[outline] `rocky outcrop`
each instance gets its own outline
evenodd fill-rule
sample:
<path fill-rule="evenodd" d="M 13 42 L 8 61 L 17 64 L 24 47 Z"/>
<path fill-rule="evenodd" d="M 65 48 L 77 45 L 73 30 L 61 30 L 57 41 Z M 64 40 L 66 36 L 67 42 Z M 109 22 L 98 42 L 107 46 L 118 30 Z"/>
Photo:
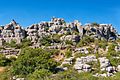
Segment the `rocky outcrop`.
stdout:
<path fill-rule="evenodd" d="M 115 73 L 116 71 L 115 67 L 111 65 L 109 59 L 105 58 L 107 57 L 101 57 L 103 58 L 99 58 L 100 65 L 101 71 L 106 71 L 110 73 Z"/>
<path fill-rule="evenodd" d="M 74 68 L 75 69 L 79 72 L 87 72 L 92 70 L 91 66 L 86 63 L 93 62 L 93 61 L 96 62 L 97 61 L 96 57 L 93 55 L 89 55 L 89 56 L 78 58 L 77 58 L 75 63 Z"/>
<path fill-rule="evenodd" d="M 63 41 L 69 40 L 67 41 L 78 42 L 80 39 L 81 38 L 77 35 L 66 35 L 68 36 L 63 36 L 59 39 Z"/>
<path fill-rule="evenodd" d="M 107 77 L 114 76 L 114 73 L 116 73 L 116 68 L 110 64 L 109 58 L 108 60 L 106 57 L 100 57 L 102 58 L 98 58 L 100 63 L 100 67 L 101 71 L 105 71 L 105 73 L 99 74 L 101 73 L 97 73 L 94 75 L 92 76 L 99 77 L 101 76 L 102 77 Z"/>
<path fill-rule="evenodd" d="M 103 72 L 104 69 L 105 71 L 107 67 L 111 66 L 109 59 L 105 58 L 107 57 L 101 57 L 103 58 L 99 58 L 100 66 L 100 67 Z"/>
<path fill-rule="evenodd" d="M 95 62 L 97 61 L 96 56 L 92 55 L 89 55 L 89 56 L 78 58 L 76 60 L 76 64 L 84 63 Z"/>
<path fill-rule="evenodd" d="M 70 40 L 74 42 L 77 42 L 85 36 L 83 35 L 85 35 L 96 38 L 103 39 L 103 38 L 107 40 L 116 40 L 118 38 L 118 34 L 116 32 L 115 28 L 110 24 L 98 24 L 92 23 L 83 25 L 77 20 L 76 20 L 73 22 L 69 23 L 65 22 L 65 20 L 61 18 L 56 18 L 54 17 L 50 20 L 52 21 L 45 22 L 41 22 L 37 24 L 34 24 L 28 27 L 24 30 L 15 20 L 13 20 L 8 24 L 5 26 L 0 26 L 0 37 L 2 40 L 3 38 L 5 42 L 11 42 L 11 40 L 15 39 L 17 43 L 20 43 L 24 37 L 27 37 L 27 39 L 30 39 L 32 43 L 38 43 L 41 38 L 46 35 L 55 35 L 53 34 L 64 35 L 59 39 L 64 40 Z M 25 33 L 26 31 L 26 35 Z"/>
<path fill-rule="evenodd" d="M 12 41 L 10 40 L 15 40 L 17 44 L 18 42 L 18 44 L 21 43 L 22 40 L 25 36 L 25 30 L 17 23 L 16 23 L 13 19 L 10 23 L 3 27 L 3 29 L 1 29 L 0 35 L 1 37 L 0 38 L 4 40 L 5 42 L 9 43 Z"/>
<path fill-rule="evenodd" d="M 89 35 L 95 38 L 103 39 L 103 38 L 107 40 L 116 40 L 117 36 L 118 38 L 118 34 L 116 34 L 116 32 L 115 28 L 113 28 L 112 24 L 102 24 L 92 23 L 90 24 L 86 24 L 84 25 L 86 32 L 86 33 L 84 34 Z"/>

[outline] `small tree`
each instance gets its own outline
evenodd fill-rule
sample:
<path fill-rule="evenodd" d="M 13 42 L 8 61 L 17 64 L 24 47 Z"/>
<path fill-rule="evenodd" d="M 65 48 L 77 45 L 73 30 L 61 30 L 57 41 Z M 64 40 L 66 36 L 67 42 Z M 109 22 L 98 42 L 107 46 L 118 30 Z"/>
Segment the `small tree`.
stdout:
<path fill-rule="evenodd" d="M 39 69 L 41 70 L 35 70 L 32 74 L 28 75 L 28 80 L 46 80 L 47 77 L 48 79 L 48 75 L 49 77 L 52 73 L 48 70 L 44 69 Z"/>
<path fill-rule="evenodd" d="M 11 42 L 9 43 L 5 42 L 4 45 L 5 46 L 11 47 L 15 48 L 16 46 L 16 41 L 15 40 L 11 40 Z"/>
<path fill-rule="evenodd" d="M 9 66 L 10 65 L 12 61 L 11 60 L 6 58 L 3 54 L 0 54 L 0 66 Z"/>
<path fill-rule="evenodd" d="M 41 38 L 39 42 L 41 43 L 41 45 L 48 46 L 49 46 L 52 41 L 51 36 L 43 36 L 42 39 Z"/>
<path fill-rule="evenodd" d="M 55 72 L 55 67 L 58 65 L 57 62 L 54 61 L 51 57 L 52 54 L 51 51 L 47 50 L 40 49 L 38 48 L 34 49 L 30 48 L 24 48 L 21 52 L 20 56 L 19 56 L 15 62 L 14 62 L 12 66 L 11 71 L 13 75 L 24 75 L 26 76 L 32 73 L 37 69 L 45 69 L 51 72 Z"/>

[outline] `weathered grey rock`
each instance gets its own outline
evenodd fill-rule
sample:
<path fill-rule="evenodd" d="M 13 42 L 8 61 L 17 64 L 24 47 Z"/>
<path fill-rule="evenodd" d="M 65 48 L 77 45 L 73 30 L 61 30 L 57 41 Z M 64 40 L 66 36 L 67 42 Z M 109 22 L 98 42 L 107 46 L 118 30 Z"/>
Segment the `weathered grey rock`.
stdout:
<path fill-rule="evenodd" d="M 111 24 L 98 24 L 100 25 L 96 24 L 86 24 L 84 25 L 86 32 L 85 34 L 93 37 L 96 38 L 110 40 L 116 40 L 117 34 L 116 36 L 116 31 Z"/>
<path fill-rule="evenodd" d="M 105 70 L 109 65 L 110 67 L 110 61 L 105 57 L 101 57 L 103 58 L 99 58 L 100 66 L 101 70 Z"/>
<path fill-rule="evenodd" d="M 115 71 L 115 67 L 111 66 L 110 66 L 106 68 L 106 71 L 110 73 L 116 72 Z"/>
<path fill-rule="evenodd" d="M 75 64 L 74 67 L 76 70 L 82 70 L 83 68 L 83 64 Z"/>
<path fill-rule="evenodd" d="M 78 42 L 80 39 L 81 38 L 77 35 L 66 35 L 68 36 L 63 36 L 59 39 L 61 40 L 65 40 L 63 41 L 67 40 L 75 42 Z"/>
<path fill-rule="evenodd" d="M 74 66 L 74 70 L 75 68 L 78 72 L 82 72 L 80 71 L 86 72 L 91 71 L 91 66 L 87 64 L 75 64 Z"/>
<path fill-rule="evenodd" d="M 105 73 L 101 74 L 97 73 L 94 75 L 92 76 L 99 77 L 107 77 L 114 76 L 114 74 L 112 73 L 106 72 L 108 73 Z"/>
<path fill-rule="evenodd" d="M 116 52 L 120 51 L 120 46 L 115 46 L 115 50 Z"/>
<path fill-rule="evenodd" d="M 97 60 L 95 56 L 93 55 L 89 55 L 89 56 L 78 58 L 76 58 L 76 61 L 74 67 L 73 65 L 74 69 L 75 69 L 79 72 L 88 72 L 92 70 L 90 65 L 89 65 L 85 63 L 94 62 L 92 61 L 96 62 Z"/>
<path fill-rule="evenodd" d="M 64 60 L 61 65 L 61 66 L 65 64 L 72 64 L 73 62 L 74 57 L 69 57 L 71 58 L 64 59 Z"/>
<path fill-rule="evenodd" d="M 86 49 L 88 48 L 76 48 L 74 51 L 78 53 L 83 53 L 88 54 L 90 52 Z"/>
<path fill-rule="evenodd" d="M 16 76 L 11 77 L 13 78 L 13 80 L 17 79 L 16 78 Z"/>
<path fill-rule="evenodd" d="M 33 42 L 37 41 L 36 42 L 37 44 L 38 38 L 39 38 L 45 35 L 56 34 L 64 34 L 68 33 L 68 32 L 73 34 L 73 35 L 68 35 L 62 38 L 62 40 L 73 40 L 71 41 L 76 42 L 80 40 L 83 36 L 85 34 L 89 36 L 94 38 L 98 38 L 103 39 L 101 38 L 108 40 L 116 40 L 117 36 L 118 38 L 119 36 L 120 35 L 116 34 L 116 31 L 111 24 L 98 24 L 100 25 L 96 24 L 97 25 L 89 23 L 82 26 L 82 24 L 77 20 L 73 21 L 75 22 L 67 23 L 63 20 L 65 19 L 59 18 L 52 18 L 51 21 L 45 22 L 46 21 L 42 22 L 38 23 L 39 24 L 34 24 L 30 26 L 26 29 L 24 30 L 18 23 L 13 20 L 11 22 L 5 26 L 0 26 L 0 38 L 3 38 L 5 42 L 11 42 L 12 38 L 13 39 L 17 41 L 17 43 L 21 43 L 21 40 L 25 37 L 26 37 L 32 41 Z M 79 37 L 78 35 L 74 35 L 74 33 L 72 32 L 77 29 L 79 33 Z M 85 53 L 88 53 L 86 50 Z M 117 49 L 116 51 L 119 49 L 115 48 Z"/>
<path fill-rule="evenodd" d="M 4 40 L 5 39 L 0 38 L 0 46 L 3 46 Z"/>
<path fill-rule="evenodd" d="M 117 71 L 120 72 L 120 65 L 117 66 Z"/>
<path fill-rule="evenodd" d="M 12 41 L 10 40 L 15 40 L 17 44 L 18 43 L 21 43 L 21 41 L 25 36 L 25 30 L 17 23 L 13 20 L 14 21 L 10 21 L 12 22 L 5 26 L 4 27 L 1 31 L 0 34 L 1 32 L 0 36 L 2 36 L 0 38 L 4 40 L 4 41 L 9 43 Z M 0 43 L 1 43 L 1 42 L 0 41 Z"/>
<path fill-rule="evenodd" d="M 66 67 L 64 67 L 63 70 L 65 70 L 65 71 L 69 69 Z"/>
<path fill-rule="evenodd" d="M 13 75 L 12 80 L 25 80 L 25 78 L 19 78 L 15 76 L 14 77 Z"/>
<path fill-rule="evenodd" d="M 115 75 L 112 73 L 107 72 L 107 76 L 109 77 Z"/>
<path fill-rule="evenodd" d="M 25 78 L 18 78 L 15 80 L 25 80 Z"/>
<path fill-rule="evenodd" d="M 101 74 L 99 74 L 99 76 L 106 77 L 107 77 L 107 74 L 105 73 Z"/>
<path fill-rule="evenodd" d="M 91 66 L 87 64 L 84 64 L 83 67 L 83 71 L 87 72 L 90 71 L 91 71 Z"/>
<path fill-rule="evenodd" d="M 116 68 L 113 66 L 111 66 L 109 59 L 106 58 L 106 57 L 103 57 L 99 58 L 99 59 L 101 71 L 107 71 L 109 73 L 116 73 Z"/>
<path fill-rule="evenodd" d="M 92 55 L 89 55 L 89 56 L 78 58 L 77 58 L 75 63 L 88 63 L 93 61 L 96 62 L 97 61 L 96 56 Z"/>

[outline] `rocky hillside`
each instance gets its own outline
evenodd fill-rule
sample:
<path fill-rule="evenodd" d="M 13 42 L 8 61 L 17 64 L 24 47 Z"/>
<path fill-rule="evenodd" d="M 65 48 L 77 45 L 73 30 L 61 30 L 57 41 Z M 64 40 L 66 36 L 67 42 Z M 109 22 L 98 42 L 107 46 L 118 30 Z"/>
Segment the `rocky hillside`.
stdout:
<path fill-rule="evenodd" d="M 52 18 L 51 21 L 38 23 L 39 24 L 34 24 L 28 27 L 27 29 L 23 29 L 20 25 L 13 20 L 11 23 L 5 26 L 1 26 L 0 41 L 1 44 L 0 49 L 0 66 L 4 68 L 4 72 L 0 73 L 0 80 L 11 80 L 9 79 L 18 80 L 103 80 L 118 80 L 120 79 L 119 74 L 120 76 L 120 40 L 119 35 L 115 29 L 111 24 L 105 24 L 91 23 L 83 25 L 78 21 L 76 19 L 74 22 L 68 23 L 63 19 L 61 18 Z"/>

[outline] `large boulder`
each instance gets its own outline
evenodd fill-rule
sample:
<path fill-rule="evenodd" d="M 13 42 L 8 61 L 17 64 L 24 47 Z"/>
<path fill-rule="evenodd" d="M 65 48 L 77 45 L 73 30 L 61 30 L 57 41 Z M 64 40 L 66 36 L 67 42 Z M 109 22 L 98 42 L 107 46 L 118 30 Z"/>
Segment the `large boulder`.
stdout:
<path fill-rule="evenodd" d="M 92 70 L 90 65 L 87 64 L 87 63 L 95 61 L 93 62 L 96 62 L 97 61 L 96 56 L 92 55 L 89 55 L 89 56 L 78 58 L 76 58 L 76 61 L 74 67 L 73 65 L 74 69 L 75 69 L 79 72 L 88 72 Z"/>

